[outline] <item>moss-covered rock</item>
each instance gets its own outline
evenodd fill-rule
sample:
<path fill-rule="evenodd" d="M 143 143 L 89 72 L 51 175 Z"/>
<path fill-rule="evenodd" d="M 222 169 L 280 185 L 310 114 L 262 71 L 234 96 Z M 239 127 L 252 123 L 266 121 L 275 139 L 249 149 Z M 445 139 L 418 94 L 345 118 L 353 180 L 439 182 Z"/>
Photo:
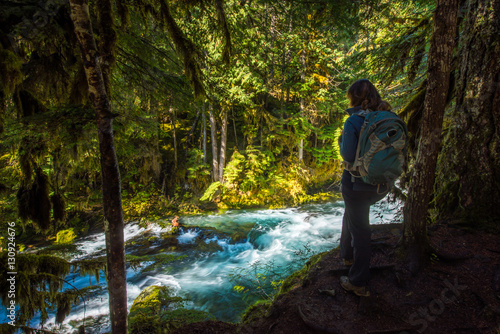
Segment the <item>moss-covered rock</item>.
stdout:
<path fill-rule="evenodd" d="M 272 304 L 272 300 L 259 300 L 247 308 L 246 310 L 242 316 L 241 323 L 250 323 L 259 319 L 262 318 L 266 317 L 269 309 Z"/>
<path fill-rule="evenodd" d="M 237 225 L 233 223 L 231 227 L 233 228 L 228 230 L 229 234 L 229 235 L 232 241 L 236 243 L 241 242 L 247 239 L 249 234 L 255 226 L 257 224 L 254 222 L 248 222 L 250 223 L 239 224 Z"/>
<path fill-rule="evenodd" d="M 217 241 L 211 241 L 207 242 L 203 240 L 199 240 L 201 241 L 196 242 L 196 251 L 207 253 L 213 253 L 218 251 L 222 251 L 223 249 L 219 244 Z"/>
<path fill-rule="evenodd" d="M 63 230 L 59 231 L 56 236 L 56 239 L 55 244 L 68 244 L 72 243 L 77 236 L 72 227 L 71 229 Z"/>
<path fill-rule="evenodd" d="M 283 281 L 279 294 L 285 293 L 289 291 L 294 287 L 306 280 L 308 276 L 309 270 L 322 259 L 322 257 L 328 253 L 328 251 L 319 253 L 311 257 L 306 263 L 303 268 L 295 272 L 289 276 Z"/>
<path fill-rule="evenodd" d="M 143 290 L 135 300 L 131 308 L 128 316 L 129 334 L 156 334 L 167 334 L 182 326 L 190 323 L 214 319 L 210 314 L 200 311 L 184 309 L 183 305 L 184 299 L 173 296 L 170 288 L 163 286 L 150 286 Z"/>

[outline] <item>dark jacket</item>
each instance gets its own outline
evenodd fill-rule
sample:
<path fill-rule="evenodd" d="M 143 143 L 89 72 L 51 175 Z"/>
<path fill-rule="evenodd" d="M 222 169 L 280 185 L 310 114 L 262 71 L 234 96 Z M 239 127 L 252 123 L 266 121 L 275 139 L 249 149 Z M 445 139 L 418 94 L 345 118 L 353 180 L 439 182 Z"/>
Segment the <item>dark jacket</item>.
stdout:
<path fill-rule="evenodd" d="M 356 151 L 361 128 L 364 122 L 364 118 L 356 115 L 362 108 L 358 106 L 345 110 L 351 116 L 345 121 L 343 131 L 339 139 L 340 154 L 344 160 L 353 163 L 355 159 Z M 355 191 L 377 191 L 378 187 L 364 182 L 359 178 L 354 178 L 354 182 L 352 182 L 352 177 L 348 170 L 344 169 L 341 182 L 342 186 Z"/>

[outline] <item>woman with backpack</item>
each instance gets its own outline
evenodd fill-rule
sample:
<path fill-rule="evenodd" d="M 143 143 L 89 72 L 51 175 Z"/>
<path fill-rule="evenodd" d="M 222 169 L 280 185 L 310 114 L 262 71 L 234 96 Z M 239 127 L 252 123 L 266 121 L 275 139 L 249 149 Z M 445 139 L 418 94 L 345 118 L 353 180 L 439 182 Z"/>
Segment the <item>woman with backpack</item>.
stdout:
<path fill-rule="evenodd" d="M 375 185 L 364 182 L 358 175 L 354 176 L 348 169 L 344 169 L 341 182 L 342 193 L 345 205 L 340 243 L 340 254 L 344 261 L 344 265 L 351 267 L 347 276 L 341 276 L 340 281 L 341 285 L 345 290 L 350 291 L 359 296 L 369 296 L 368 282 L 370 277 L 369 269 L 371 256 L 371 232 L 369 224 L 369 214 L 371 205 L 384 198 L 392 184 L 387 183 Z M 345 121 L 342 134 L 339 139 L 340 153 L 347 167 L 352 166 L 355 161 L 360 133 L 368 111 L 388 111 L 392 108 L 387 102 L 382 100 L 380 95 L 372 83 L 366 79 L 357 80 L 348 90 L 347 95 L 351 106 L 345 111 L 351 116 Z"/>

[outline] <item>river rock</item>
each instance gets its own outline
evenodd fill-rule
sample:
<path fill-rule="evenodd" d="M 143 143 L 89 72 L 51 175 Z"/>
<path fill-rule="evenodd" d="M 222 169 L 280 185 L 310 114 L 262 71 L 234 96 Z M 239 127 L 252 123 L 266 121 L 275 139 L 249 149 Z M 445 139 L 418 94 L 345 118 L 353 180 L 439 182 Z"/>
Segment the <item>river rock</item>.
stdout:
<path fill-rule="evenodd" d="M 194 310 L 188 310 L 183 307 L 184 299 L 174 296 L 171 288 L 164 286 L 157 286 L 155 285 L 145 288 L 134 301 L 128 316 L 129 334 L 136 334 L 143 333 L 160 334 L 169 333 L 178 328 L 189 323 L 203 321 L 213 318 L 205 312 Z"/>

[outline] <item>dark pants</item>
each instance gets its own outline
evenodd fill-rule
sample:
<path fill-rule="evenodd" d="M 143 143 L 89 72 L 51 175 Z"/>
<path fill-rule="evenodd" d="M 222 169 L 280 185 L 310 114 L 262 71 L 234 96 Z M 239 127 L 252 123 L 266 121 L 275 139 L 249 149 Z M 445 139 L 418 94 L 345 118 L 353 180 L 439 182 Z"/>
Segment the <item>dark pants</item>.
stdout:
<path fill-rule="evenodd" d="M 354 191 L 346 187 L 342 187 L 342 193 L 345 205 L 340 243 L 341 257 L 349 260 L 353 259 L 354 262 L 349 271 L 348 277 L 351 283 L 357 286 L 364 286 L 368 283 L 370 276 L 369 268 L 371 256 L 371 232 L 369 224 L 369 218 L 370 206 L 385 197 L 386 193 L 382 194 L 377 194 L 377 192 L 365 191 Z"/>

